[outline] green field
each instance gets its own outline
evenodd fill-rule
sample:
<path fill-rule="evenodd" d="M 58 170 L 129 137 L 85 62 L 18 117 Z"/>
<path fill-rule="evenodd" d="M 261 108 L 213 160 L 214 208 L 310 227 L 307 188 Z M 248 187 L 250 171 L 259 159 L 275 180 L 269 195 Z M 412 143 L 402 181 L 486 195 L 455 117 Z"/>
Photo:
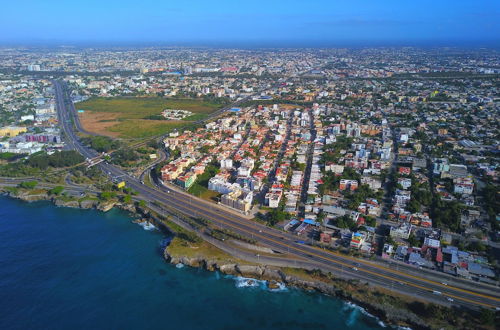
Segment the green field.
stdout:
<path fill-rule="evenodd" d="M 190 111 L 199 114 L 208 114 L 220 108 L 220 104 L 208 102 L 200 99 L 168 99 L 156 97 L 154 98 L 140 98 L 118 97 L 116 98 L 92 98 L 86 101 L 80 102 L 76 104 L 77 109 L 81 109 L 92 112 L 100 112 L 121 113 L 120 119 L 146 119 L 150 116 L 155 115 L 160 115 L 163 110 L 168 109 L 178 109 Z"/>
<path fill-rule="evenodd" d="M 127 120 L 119 123 L 109 128 L 109 131 L 116 133 L 118 133 L 120 137 L 129 138 L 144 138 L 161 135 L 171 130 L 182 127 L 187 128 L 190 126 L 188 122 L 175 122 L 152 120 L 147 120 L 139 119 L 137 120 Z"/>
<path fill-rule="evenodd" d="M 165 133 L 173 129 L 188 126 L 192 122 L 204 119 L 211 113 L 223 107 L 221 104 L 206 101 L 202 99 L 169 99 L 157 97 L 148 98 L 134 97 L 118 97 L 114 98 L 92 98 L 86 101 L 77 103 L 74 107 L 86 111 L 79 116 L 83 126 L 89 131 L 105 135 L 116 136 L 124 138 L 142 138 L 160 135 Z M 166 109 L 179 109 L 193 112 L 193 114 L 181 121 L 169 121 L 162 118 L 161 112 Z"/>

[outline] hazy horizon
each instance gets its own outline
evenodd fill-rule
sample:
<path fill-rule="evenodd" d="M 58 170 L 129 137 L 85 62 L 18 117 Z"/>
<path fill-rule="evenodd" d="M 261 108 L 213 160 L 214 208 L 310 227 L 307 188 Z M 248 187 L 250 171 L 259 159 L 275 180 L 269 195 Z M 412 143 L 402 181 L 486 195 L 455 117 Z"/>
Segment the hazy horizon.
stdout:
<path fill-rule="evenodd" d="M 491 0 L 482 1 L 480 6 L 475 1 L 435 1 L 423 0 L 416 3 L 409 3 L 391 0 L 380 2 L 361 0 L 356 2 L 313 0 L 306 3 L 297 0 L 272 2 L 259 0 L 248 3 L 237 3 L 226 0 L 211 2 L 194 0 L 186 4 L 169 1 L 145 0 L 139 3 L 127 0 L 99 2 L 94 0 L 87 1 L 83 4 L 52 0 L 41 2 L 27 0 L 20 6 L 14 2 L 3 4 L 0 16 L 0 29 L 5 32 L 0 37 L 0 45 L 118 45 L 151 45 L 230 47 L 336 47 L 363 46 L 455 46 L 466 45 L 496 47 L 500 44 L 500 3 Z"/>

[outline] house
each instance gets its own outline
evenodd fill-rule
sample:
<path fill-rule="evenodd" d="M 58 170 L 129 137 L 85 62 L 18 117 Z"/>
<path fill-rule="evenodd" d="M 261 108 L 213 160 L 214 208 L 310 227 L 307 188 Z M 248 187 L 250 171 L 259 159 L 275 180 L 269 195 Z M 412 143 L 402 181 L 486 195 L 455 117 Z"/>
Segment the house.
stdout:
<path fill-rule="evenodd" d="M 356 180 L 352 180 L 342 179 L 341 181 L 340 179 L 340 184 L 339 189 L 342 190 L 350 189 L 351 191 L 355 191 L 358 187 L 358 181 Z"/>
<path fill-rule="evenodd" d="M 233 160 L 229 158 L 227 158 L 220 161 L 220 165 L 221 169 L 231 169 L 233 166 Z"/>
<path fill-rule="evenodd" d="M 274 192 L 270 192 L 265 195 L 265 203 L 271 208 L 275 208 L 279 207 L 279 204 L 281 200 L 282 196 L 282 191 L 276 191 Z"/>
<path fill-rule="evenodd" d="M 350 243 L 350 247 L 357 249 L 361 248 L 361 247 L 365 241 L 366 237 L 366 233 L 364 232 L 356 232 L 352 234 Z"/>
<path fill-rule="evenodd" d="M 180 186 L 185 189 L 189 189 L 194 183 L 196 181 L 197 175 L 196 173 L 192 172 L 188 172 L 188 173 L 182 176 L 180 176 L 176 179 L 176 183 Z"/>
<path fill-rule="evenodd" d="M 464 178 L 461 177 L 453 179 L 454 185 L 454 193 L 463 194 L 469 194 L 469 195 L 473 193 L 474 185 L 473 179 L 468 177 Z"/>
<path fill-rule="evenodd" d="M 344 169 L 344 167 L 345 166 L 332 163 L 329 163 L 325 165 L 325 171 L 330 171 L 334 173 L 339 175 L 343 173 Z"/>
<path fill-rule="evenodd" d="M 403 187 L 403 189 L 407 190 L 407 189 L 411 187 L 412 183 L 410 178 L 398 178 L 398 179 L 397 183 Z"/>
<path fill-rule="evenodd" d="M 369 186 L 370 188 L 371 189 L 377 191 L 375 190 L 381 189 L 382 185 L 382 182 L 378 179 L 373 178 L 368 176 L 363 176 L 361 179 L 361 184 L 365 184 Z"/>
<path fill-rule="evenodd" d="M 411 173 L 411 168 L 409 167 L 399 167 L 398 169 L 398 173 L 401 175 L 410 175 Z"/>
<path fill-rule="evenodd" d="M 393 226 L 391 226 L 390 231 L 390 236 L 393 237 L 397 238 L 408 239 L 412 229 L 412 225 L 407 223 L 403 223 L 397 227 Z"/>

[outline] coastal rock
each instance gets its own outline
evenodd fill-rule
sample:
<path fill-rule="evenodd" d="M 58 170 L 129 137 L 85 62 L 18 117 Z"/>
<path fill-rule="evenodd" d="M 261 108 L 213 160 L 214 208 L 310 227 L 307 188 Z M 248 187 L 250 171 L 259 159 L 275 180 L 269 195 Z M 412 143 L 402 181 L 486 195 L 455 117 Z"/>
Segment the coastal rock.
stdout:
<path fill-rule="evenodd" d="M 70 200 L 66 201 L 61 199 L 56 199 L 55 198 L 54 203 L 56 206 L 65 207 L 79 208 L 80 207 L 80 203 L 78 201 L 74 200 Z"/>
<path fill-rule="evenodd" d="M 80 207 L 84 209 L 90 209 L 96 207 L 98 203 L 96 200 L 91 200 L 85 199 L 87 200 L 82 200 L 80 203 Z"/>
<path fill-rule="evenodd" d="M 262 276 L 266 279 L 269 280 L 282 281 L 285 279 L 285 275 L 279 269 L 275 269 L 268 267 L 266 267 L 263 272 Z"/>
<path fill-rule="evenodd" d="M 117 204 L 119 205 L 115 205 L 122 209 L 131 213 L 135 213 L 136 211 L 136 209 L 134 205 L 130 204 Z"/>
<path fill-rule="evenodd" d="M 263 274 L 264 272 L 262 268 L 258 266 L 246 265 L 236 265 L 235 270 L 244 276 L 248 276 L 260 278 Z"/>
<path fill-rule="evenodd" d="M 275 290 L 280 289 L 280 285 L 279 285 L 280 283 L 276 281 L 268 281 L 267 284 L 268 289 Z"/>
<path fill-rule="evenodd" d="M 215 271 L 219 269 L 219 267 L 216 261 L 211 260 L 207 260 L 205 264 L 205 269 L 209 271 Z"/>
<path fill-rule="evenodd" d="M 26 201 L 30 202 L 35 201 L 45 200 L 49 198 L 48 197 L 47 193 L 39 193 L 35 194 L 27 192 L 20 192 L 16 195 L 12 194 L 12 192 L 8 195 L 25 201 Z"/>
<path fill-rule="evenodd" d="M 197 258 L 181 258 L 181 262 L 186 265 L 193 267 L 201 267 L 203 263 L 201 259 Z"/>
<path fill-rule="evenodd" d="M 419 329 L 428 329 L 429 327 L 418 317 L 413 313 L 407 310 L 401 309 L 388 305 L 374 305 L 354 298 L 347 292 L 336 287 L 331 283 L 327 283 L 320 281 L 307 281 L 295 276 L 287 275 L 279 268 L 265 267 L 250 265 L 228 264 L 219 264 L 214 260 L 207 260 L 202 258 L 172 257 L 165 248 L 164 254 L 165 260 L 173 264 L 183 264 L 195 267 L 200 267 L 212 271 L 219 271 L 224 274 L 262 279 L 267 280 L 267 285 L 270 290 L 278 290 L 282 287 L 282 283 L 289 286 L 309 291 L 314 291 L 332 296 L 338 297 L 352 302 L 378 317 L 383 321 L 404 326 L 410 326 Z"/>
<path fill-rule="evenodd" d="M 220 269 L 221 273 L 227 274 L 230 275 L 239 275 L 239 273 L 236 268 L 236 264 L 224 264 L 226 265 L 221 265 L 219 269 Z"/>
<path fill-rule="evenodd" d="M 110 210 L 115 206 L 115 202 L 110 202 L 108 203 L 102 203 L 98 205 L 97 209 L 101 211 L 106 212 Z"/>

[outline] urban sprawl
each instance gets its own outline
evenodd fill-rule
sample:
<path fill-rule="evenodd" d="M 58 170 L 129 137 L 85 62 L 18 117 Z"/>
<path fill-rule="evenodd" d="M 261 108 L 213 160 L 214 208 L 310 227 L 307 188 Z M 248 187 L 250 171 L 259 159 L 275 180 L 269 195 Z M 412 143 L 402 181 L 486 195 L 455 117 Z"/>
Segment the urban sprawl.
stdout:
<path fill-rule="evenodd" d="M 71 97 L 75 103 L 99 98 L 186 98 L 220 102 L 221 106 L 242 102 L 213 117 L 208 117 L 190 126 L 176 126 L 161 133 L 158 151 L 167 154 L 156 170 L 163 185 L 173 186 L 239 213 L 250 221 L 260 221 L 297 235 L 297 242 L 336 250 L 348 248 L 352 255 L 391 260 L 491 284 L 497 284 L 500 266 L 493 252 L 498 248 L 500 217 L 498 175 L 499 154 L 500 52 L 489 50 L 432 49 L 400 48 L 315 50 L 141 49 L 76 49 L 67 47 L 53 50 L 0 49 L 0 163 L 13 164 L 46 152 L 50 155 L 66 149 L 55 105 L 54 79 L 64 80 L 72 90 Z M 178 123 L 194 114 L 190 109 L 166 108 L 156 113 L 165 120 Z M 132 174 L 134 168 L 122 166 Z"/>

